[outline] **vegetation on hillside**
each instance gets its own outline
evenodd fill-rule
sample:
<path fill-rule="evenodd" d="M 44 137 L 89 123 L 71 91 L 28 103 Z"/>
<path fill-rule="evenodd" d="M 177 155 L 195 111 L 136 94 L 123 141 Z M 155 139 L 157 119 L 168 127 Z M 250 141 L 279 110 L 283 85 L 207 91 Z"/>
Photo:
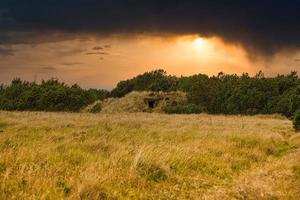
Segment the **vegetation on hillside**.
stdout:
<path fill-rule="evenodd" d="M 165 71 L 161 70 L 156 70 L 119 83 L 115 89 L 111 93 L 112 96 L 123 96 L 132 91 L 146 91 L 154 89 L 156 91 L 182 91 L 188 93 L 188 104 L 192 104 L 192 106 L 186 106 L 187 110 L 198 105 L 199 109 L 191 109 L 200 112 L 205 112 L 215 114 L 267 114 L 280 113 L 290 118 L 296 110 L 300 108 L 300 80 L 296 72 L 292 72 L 288 75 L 279 75 L 275 77 L 265 77 L 262 72 L 257 73 L 255 76 L 251 77 L 246 73 L 240 76 L 236 75 L 229 75 L 222 73 L 211 77 L 201 74 L 185 77 L 176 77 L 167 75 Z M 183 108 L 178 108 L 180 113 Z"/>
<path fill-rule="evenodd" d="M 252 77 L 245 73 L 240 76 L 234 74 L 230 75 L 220 73 L 216 76 L 211 77 L 201 74 L 185 77 L 170 76 L 163 70 L 156 70 L 151 72 L 147 72 L 131 79 L 119 82 L 116 87 L 110 92 L 103 90 L 85 90 L 76 85 L 70 87 L 54 79 L 44 81 L 40 84 L 35 83 L 31 83 L 17 79 L 13 80 L 9 86 L 0 85 L 0 110 L 28 110 L 51 111 L 78 111 L 97 100 L 101 100 L 110 97 L 122 97 L 134 91 L 161 91 L 165 92 L 176 91 L 182 91 L 187 93 L 187 101 L 185 105 L 169 104 L 162 109 L 167 113 L 202 113 L 202 112 L 214 114 L 243 114 L 247 115 L 262 114 L 269 114 L 278 113 L 292 119 L 295 112 L 300 109 L 300 80 L 296 72 L 292 72 L 287 75 L 279 75 L 275 77 L 265 77 L 261 71 Z"/>
<path fill-rule="evenodd" d="M 300 131 L 300 110 L 297 110 L 294 115 L 293 118 L 293 124 L 294 128 L 296 131 Z"/>
<path fill-rule="evenodd" d="M 104 113 L 118 113 L 127 112 L 131 113 L 136 112 L 164 112 L 166 106 L 175 104 L 178 105 L 182 105 L 186 104 L 186 94 L 182 92 L 177 91 L 171 92 L 138 92 L 134 91 L 120 98 L 110 98 L 105 100 L 101 102 L 103 108 L 101 112 Z M 150 108 L 148 103 L 144 100 L 148 98 L 153 99 L 159 99 L 154 107 L 155 108 Z"/>
<path fill-rule="evenodd" d="M 110 92 L 104 90 L 100 90 L 92 89 L 87 90 L 80 88 L 77 84 L 69 86 L 55 79 L 51 79 L 46 81 L 43 81 L 39 84 L 32 82 L 23 81 L 20 79 L 14 79 L 9 86 L 0 85 L 0 110 L 37 111 L 79 111 L 82 107 L 87 105 L 97 100 L 106 98 Z"/>
<path fill-rule="evenodd" d="M 162 91 L 167 92 L 174 91 L 178 90 L 178 78 L 174 76 L 167 75 L 166 71 L 160 69 L 154 71 L 148 72 L 128 80 L 122 81 L 121 81 L 117 84 L 116 88 L 111 91 L 111 96 L 114 97 L 122 97 L 129 93 L 133 91 Z"/>
<path fill-rule="evenodd" d="M 296 72 L 292 72 L 287 75 L 278 75 L 275 77 L 265 77 L 261 71 L 252 77 L 245 73 L 240 76 L 235 74 L 231 75 L 220 73 L 216 76 L 211 77 L 201 74 L 185 77 L 176 77 L 167 75 L 165 71 L 161 70 L 156 70 L 119 83 L 115 89 L 111 93 L 112 96 L 121 96 L 135 90 L 139 91 L 150 90 L 152 86 L 157 91 L 182 91 L 187 93 L 188 100 L 186 105 L 168 105 L 163 109 L 167 113 L 197 113 L 226 114 L 242 114 L 246 115 L 263 114 L 271 114 L 278 113 L 292 119 L 296 111 L 300 109 L 300 80 Z M 156 86 L 156 82 L 161 83 Z"/>
<path fill-rule="evenodd" d="M 274 116 L 224 116 L 202 114 L 198 115 L 176 115 L 133 113 L 98 115 L 82 113 L 0 112 L 0 199 L 299 199 L 300 171 L 300 153 L 297 149 L 300 144 L 300 137 L 294 133 L 291 122 L 285 118 Z"/>

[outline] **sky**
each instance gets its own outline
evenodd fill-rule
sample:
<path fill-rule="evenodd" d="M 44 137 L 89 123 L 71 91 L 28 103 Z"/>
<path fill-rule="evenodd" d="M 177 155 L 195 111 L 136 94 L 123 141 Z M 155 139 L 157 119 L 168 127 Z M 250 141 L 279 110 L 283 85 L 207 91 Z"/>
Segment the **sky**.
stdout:
<path fill-rule="evenodd" d="M 201 73 L 211 75 L 215 75 L 220 72 L 240 74 L 244 72 L 254 74 L 260 70 L 264 71 L 266 75 L 273 76 L 279 73 L 285 74 L 295 70 L 300 71 L 300 2 L 294 0 L 284 1 L 275 0 L 253 1 L 180 0 L 38 0 L 0 0 L 0 82 L 6 84 L 16 77 L 31 81 L 52 78 L 57 78 L 69 84 L 76 83 L 87 88 L 100 88 L 111 89 L 121 80 L 127 79 L 144 72 L 163 68 L 171 75 L 184 76 Z"/>

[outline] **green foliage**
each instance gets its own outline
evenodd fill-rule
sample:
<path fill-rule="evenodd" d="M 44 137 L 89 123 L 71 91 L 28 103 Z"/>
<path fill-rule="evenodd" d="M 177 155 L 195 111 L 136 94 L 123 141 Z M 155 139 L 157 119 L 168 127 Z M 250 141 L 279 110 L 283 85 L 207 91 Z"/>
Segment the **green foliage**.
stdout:
<path fill-rule="evenodd" d="M 293 120 L 293 124 L 294 128 L 296 131 L 300 131 L 300 110 L 298 110 L 294 113 Z"/>
<path fill-rule="evenodd" d="M 57 184 L 57 187 L 61 189 L 66 197 L 67 196 L 70 194 L 71 190 L 71 186 L 70 186 L 63 180 L 58 180 L 56 186 Z"/>
<path fill-rule="evenodd" d="M 294 173 L 294 178 L 298 180 L 300 179 L 300 165 L 296 165 L 292 167 L 293 175 Z"/>
<path fill-rule="evenodd" d="M 150 165 L 143 163 L 139 163 L 137 167 L 137 171 L 139 172 L 140 176 L 145 177 L 147 180 L 156 182 L 165 181 L 168 177 L 166 171 L 160 167 L 154 164 L 148 164 Z"/>
<path fill-rule="evenodd" d="M 292 72 L 287 75 L 278 75 L 277 77 L 269 78 L 265 77 L 262 71 L 258 72 L 255 76 L 251 77 L 246 73 L 239 76 L 235 74 L 228 75 L 221 72 L 216 76 L 211 77 L 201 74 L 185 77 L 178 78 L 167 75 L 165 71 L 161 70 L 148 72 L 131 79 L 125 81 L 121 81 L 110 94 L 115 97 L 121 97 L 132 91 L 182 91 L 187 93 L 188 101 L 186 105 L 168 105 L 163 108 L 166 113 L 196 113 L 205 112 L 215 114 L 244 114 L 248 115 L 261 114 L 269 114 L 278 113 L 288 117 L 292 117 L 294 112 L 300 108 L 300 82 L 296 72 Z"/>
<path fill-rule="evenodd" d="M 193 104 L 188 104 L 186 105 L 167 105 L 163 107 L 163 111 L 166 113 L 171 114 L 193 114 L 202 113 L 204 110 L 201 106 Z"/>
<path fill-rule="evenodd" d="M 89 89 L 88 92 L 92 97 L 93 99 L 102 100 L 108 98 L 110 94 L 110 92 L 106 90 L 100 89 Z"/>
<path fill-rule="evenodd" d="M 182 91 L 187 93 L 188 100 L 186 104 L 167 105 L 163 108 L 166 113 L 199 113 L 204 112 L 214 114 L 244 114 L 248 115 L 261 114 L 269 114 L 278 113 L 291 118 L 296 111 L 300 109 L 300 80 L 295 71 L 287 75 L 278 75 L 275 77 L 265 77 L 261 71 L 251 78 L 246 72 L 240 76 L 235 74 L 228 75 L 221 72 L 216 76 L 211 77 L 201 74 L 185 77 L 177 77 L 168 75 L 164 70 L 159 69 L 139 75 L 131 79 L 119 82 L 116 87 L 111 92 L 93 89 L 85 90 L 76 85 L 70 87 L 62 83 L 55 79 L 44 81 L 40 84 L 27 82 L 20 79 L 14 79 L 9 86 L 0 85 L 0 110 L 26 110 L 57 111 L 79 111 L 81 108 L 98 100 L 102 100 L 108 97 L 121 97 L 133 91 L 162 91 L 166 92 L 175 91 Z M 95 112 L 101 111 L 101 105 L 95 106 Z"/>
<path fill-rule="evenodd" d="M 91 108 L 90 112 L 93 113 L 97 113 L 101 112 L 102 108 L 102 107 L 101 103 L 97 103 Z"/>
<path fill-rule="evenodd" d="M 9 124 L 4 122 L 0 122 L 0 130 L 5 128 L 9 126 Z"/>
<path fill-rule="evenodd" d="M 2 85 L 0 88 L 0 110 L 16 110 L 23 111 L 27 110 L 32 111 L 70 111 L 74 112 L 78 111 L 83 107 L 97 100 L 106 98 L 108 95 L 108 91 L 91 89 L 89 90 L 85 90 L 76 85 L 69 86 L 55 79 L 51 79 L 46 81 L 42 81 L 40 85 L 34 82 L 30 83 L 22 80 L 18 78 L 19 79 L 14 79 L 10 85 L 6 87 Z"/>
<path fill-rule="evenodd" d="M 111 91 L 111 96 L 116 97 L 122 97 L 129 93 L 133 91 L 166 91 L 164 92 L 171 91 L 175 91 L 177 88 L 178 82 L 178 78 L 173 76 L 168 76 L 164 70 L 160 69 L 154 71 L 148 72 L 128 80 L 119 82 L 116 88 Z"/>

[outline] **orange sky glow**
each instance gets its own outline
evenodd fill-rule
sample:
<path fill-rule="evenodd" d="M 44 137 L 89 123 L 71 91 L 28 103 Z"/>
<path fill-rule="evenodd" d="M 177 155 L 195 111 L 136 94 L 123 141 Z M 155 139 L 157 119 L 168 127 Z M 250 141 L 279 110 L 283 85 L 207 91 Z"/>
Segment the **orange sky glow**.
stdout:
<path fill-rule="evenodd" d="M 232 44 L 226 43 L 217 37 L 213 37 L 207 38 L 196 35 L 174 36 L 148 36 L 142 35 L 134 37 L 118 36 L 113 36 L 102 38 L 94 37 L 82 39 L 75 39 L 58 42 L 43 43 L 35 45 L 15 45 L 14 48 L 18 53 L 14 56 L 10 56 L 0 60 L 0 81 L 7 83 L 16 76 L 26 80 L 39 80 L 54 77 L 69 83 L 77 83 L 84 87 L 92 87 L 112 89 L 118 81 L 130 78 L 143 72 L 162 68 L 170 74 L 179 76 L 184 75 L 189 75 L 201 73 L 211 75 L 215 75 L 219 72 L 232 73 L 240 74 L 246 72 L 253 74 L 261 70 L 271 75 L 279 73 L 288 73 L 289 71 L 298 69 L 297 53 L 291 55 L 287 52 L 282 52 L 267 60 L 263 58 L 250 59 L 243 47 L 237 44 Z"/>

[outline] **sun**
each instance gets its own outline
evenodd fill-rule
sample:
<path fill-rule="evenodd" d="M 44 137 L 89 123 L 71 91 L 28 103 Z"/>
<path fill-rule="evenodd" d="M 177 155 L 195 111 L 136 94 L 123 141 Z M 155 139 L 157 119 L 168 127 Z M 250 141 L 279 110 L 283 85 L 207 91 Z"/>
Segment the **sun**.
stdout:
<path fill-rule="evenodd" d="M 196 38 L 195 40 L 194 38 L 193 44 L 196 50 L 203 50 L 204 49 L 206 45 L 206 41 L 202 38 Z"/>

